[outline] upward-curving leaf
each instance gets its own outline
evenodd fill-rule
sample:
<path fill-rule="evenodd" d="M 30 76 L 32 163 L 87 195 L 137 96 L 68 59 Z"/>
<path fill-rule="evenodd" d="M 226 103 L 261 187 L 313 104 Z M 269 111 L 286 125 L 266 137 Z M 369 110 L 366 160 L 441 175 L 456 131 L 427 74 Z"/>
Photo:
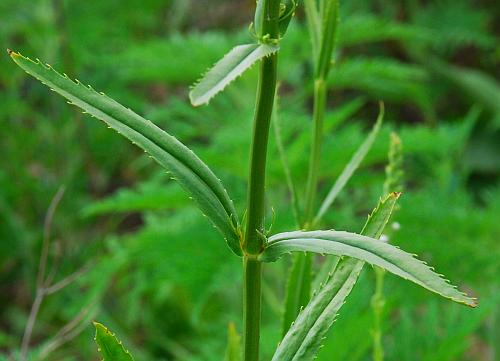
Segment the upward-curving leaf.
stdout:
<path fill-rule="evenodd" d="M 197 106 L 208 103 L 210 99 L 220 92 L 230 83 L 242 74 L 258 61 L 278 51 L 279 47 L 277 45 L 263 44 L 248 44 L 236 46 L 208 71 L 204 76 L 192 89 L 189 94 L 190 99 L 193 106 Z"/>
<path fill-rule="evenodd" d="M 95 330 L 96 328 L 95 340 L 98 346 L 98 350 L 101 354 L 103 358 L 103 361 L 134 361 L 134 359 L 130 353 L 125 349 L 120 341 L 116 338 L 114 334 L 110 331 L 103 325 L 97 322 L 94 322 Z"/>
<path fill-rule="evenodd" d="M 105 95 L 83 85 L 78 81 L 74 82 L 65 75 L 61 75 L 49 66 L 42 64 L 38 59 L 36 62 L 10 50 L 9 54 L 16 63 L 28 73 L 67 99 L 69 103 L 77 106 L 87 113 L 101 120 L 140 147 L 151 156 L 171 174 L 198 204 L 200 209 L 213 223 L 217 229 L 221 232 L 232 251 L 241 256 L 237 214 L 233 204 L 221 182 L 208 167 L 188 148 L 174 137 L 164 131 L 149 121 Z"/>

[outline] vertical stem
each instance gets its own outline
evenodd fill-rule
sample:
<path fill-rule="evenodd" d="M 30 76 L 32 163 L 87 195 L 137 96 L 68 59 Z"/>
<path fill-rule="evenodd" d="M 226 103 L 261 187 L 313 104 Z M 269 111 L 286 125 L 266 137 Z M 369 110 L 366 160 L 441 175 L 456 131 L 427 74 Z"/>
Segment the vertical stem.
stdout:
<path fill-rule="evenodd" d="M 261 313 L 261 287 L 262 265 L 260 261 L 255 260 L 245 257 L 244 262 L 244 327 L 245 331 L 244 340 L 244 361 L 257 361 L 259 357 L 260 317 Z"/>
<path fill-rule="evenodd" d="M 385 272 L 384 270 L 378 267 L 375 267 L 375 273 L 376 281 L 375 292 L 372 298 L 372 306 L 374 314 L 373 342 L 373 357 L 374 361 L 384 361 L 384 351 L 382 343 L 382 315 L 385 301 L 383 292 L 383 288 Z"/>
<path fill-rule="evenodd" d="M 252 255 L 259 254 L 262 250 L 264 240 L 260 234 L 263 230 L 264 212 L 265 184 L 265 176 L 267 155 L 267 151 L 270 123 L 274 101 L 276 82 L 277 60 L 277 54 L 274 54 L 262 60 L 260 72 L 252 144 L 252 150 L 250 162 L 249 183 L 248 198 L 247 203 L 248 207 L 247 211 L 248 216 L 244 247 L 246 252 Z"/>
<path fill-rule="evenodd" d="M 258 361 L 259 355 L 260 322 L 261 312 L 261 288 L 262 264 L 255 258 L 263 249 L 265 241 L 264 237 L 265 193 L 265 177 L 269 131 L 276 89 L 277 73 L 277 54 L 275 53 L 261 61 L 255 113 L 253 135 L 251 148 L 248 197 L 247 204 L 247 223 L 243 245 L 244 257 L 243 261 L 244 271 L 244 309 L 243 313 L 244 329 L 244 361 Z M 280 0 L 259 0 L 258 7 L 262 6 L 263 11 L 262 26 L 262 35 L 269 39 L 279 40 L 279 24 Z"/>
<path fill-rule="evenodd" d="M 313 218 L 314 204 L 317 187 L 318 175 L 322 143 L 323 127 L 323 123 L 326 101 L 326 87 L 324 78 L 320 77 L 315 80 L 314 87 L 313 129 L 312 142 L 306 191 L 304 220 L 306 229 L 312 227 L 311 223 Z"/>

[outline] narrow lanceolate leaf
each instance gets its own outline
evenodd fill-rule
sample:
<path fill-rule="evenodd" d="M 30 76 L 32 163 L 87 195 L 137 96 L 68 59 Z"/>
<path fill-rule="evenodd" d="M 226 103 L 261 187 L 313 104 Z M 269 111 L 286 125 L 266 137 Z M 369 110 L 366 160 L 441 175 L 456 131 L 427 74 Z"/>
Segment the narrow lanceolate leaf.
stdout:
<path fill-rule="evenodd" d="M 349 256 L 380 267 L 396 275 L 413 282 L 427 289 L 451 300 L 471 306 L 475 306 L 475 301 L 460 292 L 439 275 L 433 272 L 431 268 L 418 259 L 394 246 L 381 242 L 376 242 L 375 238 L 343 231 L 326 230 L 322 231 L 299 231 L 280 233 L 270 238 L 265 250 L 259 257 L 260 261 L 270 262 L 275 261 L 285 254 L 296 251 L 310 252 L 322 254 L 330 254 L 338 256 Z"/>
<path fill-rule="evenodd" d="M 98 350 L 102 356 L 104 361 L 134 361 L 134 359 L 130 353 L 125 349 L 120 341 L 116 338 L 114 334 L 109 331 L 106 327 L 99 323 L 94 322 L 95 330 L 96 328 L 95 340 L 98 346 Z"/>
<path fill-rule="evenodd" d="M 202 211 L 213 223 L 222 234 L 235 254 L 241 255 L 238 231 L 238 224 L 237 215 L 233 204 L 222 184 L 209 168 L 193 152 L 174 137 L 162 130 L 152 123 L 103 94 L 70 79 L 65 75 L 59 74 L 49 66 L 43 64 L 39 61 L 33 61 L 17 53 L 10 51 L 10 55 L 15 62 L 28 73 L 64 97 L 72 104 L 77 106 L 87 113 L 101 120 L 137 145 L 145 151 L 171 174 L 197 203 Z"/>
<path fill-rule="evenodd" d="M 335 182 L 322 204 L 314 220 L 313 224 L 317 224 L 321 219 L 340 193 L 371 148 L 378 134 L 382 124 L 384 115 L 384 108 L 383 103 L 381 103 L 378 118 L 370 133 L 358 149 Z"/>
<path fill-rule="evenodd" d="M 224 361 L 241 361 L 242 357 L 242 352 L 241 337 L 238 333 L 234 324 L 235 323 L 230 323 L 228 327 L 228 342 L 225 356 Z"/>
<path fill-rule="evenodd" d="M 190 99 L 193 106 L 197 106 L 208 103 L 210 99 L 220 92 L 231 82 L 241 75 L 258 61 L 276 52 L 280 48 L 276 45 L 262 44 L 249 44 L 236 46 L 208 71 L 205 75 L 192 89 L 189 94 Z"/>
<path fill-rule="evenodd" d="M 273 357 L 272 361 L 312 361 L 316 356 L 329 328 L 332 326 L 338 311 L 344 303 L 346 298 L 350 293 L 365 263 L 352 258 L 344 258 L 339 262 L 335 264 L 335 270 L 316 294 L 312 298 L 308 305 L 300 314 L 278 347 Z M 392 193 L 380 201 L 378 206 L 369 217 L 363 229 L 364 235 L 375 238 L 380 236 L 389 220 L 399 195 L 398 193 Z M 473 300 L 467 299 L 468 304 L 473 304 Z"/>
<path fill-rule="evenodd" d="M 351 258 L 343 258 L 339 261 L 335 256 L 333 262 L 325 262 L 325 267 L 330 267 L 326 271 L 323 267 L 319 273 L 326 273 L 329 277 L 323 277 L 324 285 L 319 287 L 319 291 L 312 298 L 305 308 L 299 315 L 279 346 L 272 361 L 308 361 L 314 359 L 328 330 L 332 325 L 340 309 L 354 286 L 363 267 L 364 262 Z M 389 219 L 399 194 L 391 194 L 379 202 L 378 206 L 369 217 L 364 227 L 365 235 L 375 237 L 381 234 Z"/>

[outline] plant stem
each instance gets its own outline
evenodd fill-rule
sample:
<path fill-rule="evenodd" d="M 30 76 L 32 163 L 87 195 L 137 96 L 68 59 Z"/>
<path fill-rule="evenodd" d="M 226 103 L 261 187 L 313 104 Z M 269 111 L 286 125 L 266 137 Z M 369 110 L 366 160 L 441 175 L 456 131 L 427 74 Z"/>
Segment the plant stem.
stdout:
<path fill-rule="evenodd" d="M 270 123 L 274 101 L 276 82 L 277 58 L 277 54 L 273 54 L 267 58 L 263 59 L 261 64 L 257 98 L 252 144 L 252 150 L 250 163 L 247 217 L 248 216 L 244 247 L 247 254 L 254 255 L 259 254 L 262 250 L 264 240 L 262 236 L 264 219 L 265 177 L 267 154 L 267 148 L 269 135 Z"/>
<path fill-rule="evenodd" d="M 262 263 L 259 261 L 245 257 L 244 262 L 244 327 L 245 331 L 244 338 L 244 361 L 257 361 L 259 357 L 260 317 L 261 313 L 261 287 Z"/>
<path fill-rule="evenodd" d="M 375 267 L 375 279 L 376 281 L 375 292 L 372 298 L 372 305 L 374 316 L 373 341 L 373 357 L 374 361 L 384 361 L 384 351 L 382 343 L 382 316 L 385 300 L 383 290 L 385 271 L 379 267 Z"/>
<path fill-rule="evenodd" d="M 277 81 L 277 52 L 261 61 L 254 122 L 250 161 L 249 184 L 247 206 L 247 221 L 243 245 L 244 257 L 243 261 L 244 269 L 244 309 L 243 313 L 244 329 L 244 361 L 259 361 L 259 349 L 261 302 L 261 288 L 262 266 L 255 256 L 259 254 L 263 249 L 265 241 L 264 230 L 265 202 L 265 177 L 268 139 Z M 279 24 L 280 0 L 260 0 L 264 10 L 262 26 L 263 35 L 270 40 L 279 40 Z"/>
<path fill-rule="evenodd" d="M 317 188 L 318 175 L 322 143 L 323 129 L 323 123 L 326 101 L 326 86 L 324 78 L 320 77 L 315 79 L 314 88 L 313 128 L 312 137 L 312 141 L 310 157 L 308 176 L 306 191 L 304 215 L 304 227 L 308 229 L 312 227 L 312 223 L 314 208 L 315 197 Z"/>

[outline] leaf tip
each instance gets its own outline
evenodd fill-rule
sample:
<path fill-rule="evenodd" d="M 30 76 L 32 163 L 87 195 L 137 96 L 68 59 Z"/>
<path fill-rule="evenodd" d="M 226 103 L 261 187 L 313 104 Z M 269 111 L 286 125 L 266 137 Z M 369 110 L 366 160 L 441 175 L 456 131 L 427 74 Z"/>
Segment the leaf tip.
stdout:
<path fill-rule="evenodd" d="M 22 56 L 18 53 L 14 51 L 9 48 L 6 49 L 8 55 L 13 58 L 15 57 L 19 57 Z"/>
<path fill-rule="evenodd" d="M 402 192 L 391 192 L 390 196 L 396 199 L 396 200 L 399 199 L 402 194 Z"/>

